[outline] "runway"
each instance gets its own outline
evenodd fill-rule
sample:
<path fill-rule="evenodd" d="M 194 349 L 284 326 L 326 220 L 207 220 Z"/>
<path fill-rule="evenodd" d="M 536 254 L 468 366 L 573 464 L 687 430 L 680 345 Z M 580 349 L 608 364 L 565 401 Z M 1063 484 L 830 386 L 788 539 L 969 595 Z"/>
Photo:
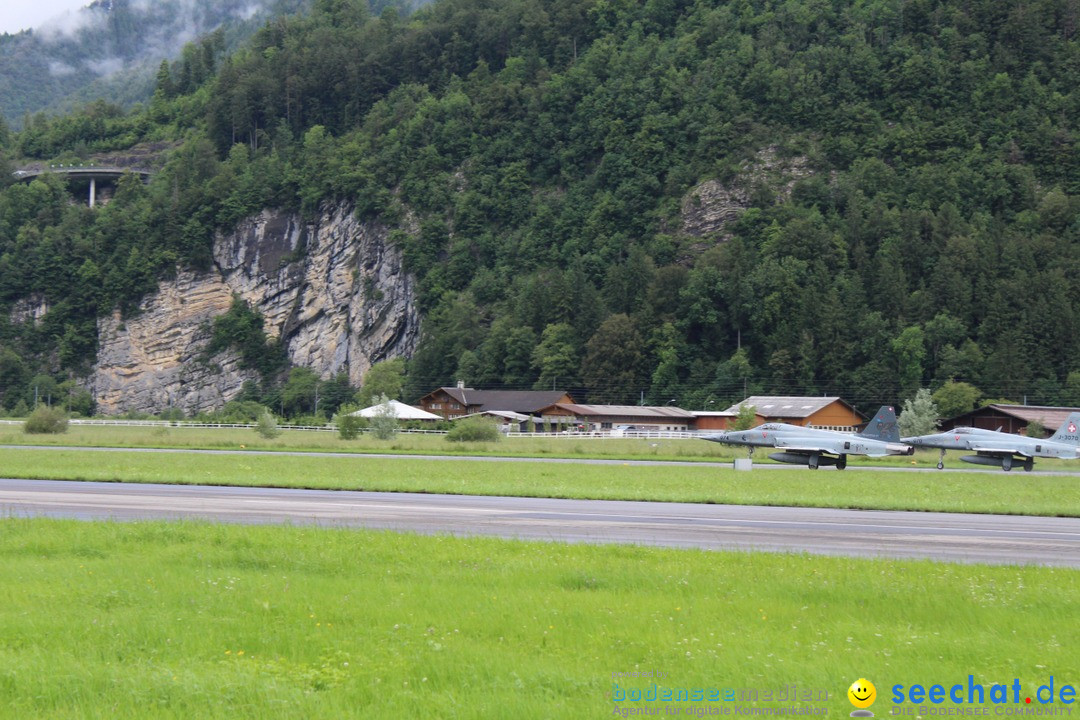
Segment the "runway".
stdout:
<path fill-rule="evenodd" d="M 922 558 L 946 561 L 1080 567 L 1080 518 L 1062 518 L 665 503 L 414 494 L 0 479 L 0 512 L 5 517 L 43 516 L 61 518 L 127 520 L 162 519 L 202 519 L 216 522 L 310 524 L 333 527 L 358 527 L 468 536 L 486 536 L 568 542 L 619 543 L 726 550 L 797 552 L 865 557 Z"/>

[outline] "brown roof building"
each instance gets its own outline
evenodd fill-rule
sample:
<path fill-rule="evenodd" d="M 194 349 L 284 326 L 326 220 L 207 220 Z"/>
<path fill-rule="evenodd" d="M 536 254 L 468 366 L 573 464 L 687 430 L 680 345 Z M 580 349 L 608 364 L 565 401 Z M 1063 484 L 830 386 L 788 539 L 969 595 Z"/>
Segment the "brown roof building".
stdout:
<path fill-rule="evenodd" d="M 542 410 L 542 416 L 548 419 L 564 417 L 567 424 L 580 424 L 589 430 L 607 430 L 616 429 L 620 426 L 633 426 L 634 431 L 664 432 L 669 431 L 686 431 L 693 425 L 695 418 L 692 413 L 675 407 L 667 406 L 586 405 L 559 402 Z"/>
<path fill-rule="evenodd" d="M 537 415 L 540 410 L 560 402 L 573 403 L 572 396 L 562 391 L 480 390 L 460 386 L 456 387 L 442 387 L 422 397 L 417 403 L 426 411 L 440 415 L 448 420 L 470 414 L 489 411 L 508 411 L 529 415 Z"/>
<path fill-rule="evenodd" d="M 997 430 L 1017 434 L 1025 434 L 1029 423 L 1037 421 L 1051 434 L 1063 424 L 1070 413 L 1080 412 L 1079 408 L 1047 406 L 1035 406 L 992 404 L 958 416 L 941 421 L 941 430 L 950 430 L 957 427 L 973 427 L 990 430 Z"/>
<path fill-rule="evenodd" d="M 755 408 L 755 425 L 767 422 L 781 422 L 790 424 L 831 430 L 852 431 L 867 420 L 865 416 L 841 398 L 825 396 L 813 397 L 752 396 L 722 412 L 696 412 L 698 430 L 726 430 L 734 426 L 740 409 L 746 404 Z"/>

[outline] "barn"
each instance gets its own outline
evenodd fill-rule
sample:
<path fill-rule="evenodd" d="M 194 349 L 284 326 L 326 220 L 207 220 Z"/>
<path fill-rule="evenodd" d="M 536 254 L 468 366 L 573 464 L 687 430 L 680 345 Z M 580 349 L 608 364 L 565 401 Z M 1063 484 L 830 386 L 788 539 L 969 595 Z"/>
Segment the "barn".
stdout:
<path fill-rule="evenodd" d="M 755 411 L 755 425 L 767 422 L 779 422 L 815 428 L 852 432 L 868 418 L 840 397 L 830 396 L 798 397 L 778 396 L 751 396 L 722 412 L 695 412 L 697 430 L 725 430 L 733 428 L 742 407 L 751 405 Z"/>
<path fill-rule="evenodd" d="M 1039 406 L 991 404 L 964 414 L 941 421 L 941 430 L 950 430 L 957 427 L 973 427 L 990 430 L 996 430 L 1017 434 L 1025 434 L 1029 423 L 1036 422 L 1042 425 L 1048 435 L 1056 431 L 1064 422 L 1070 413 L 1080 412 L 1079 408 L 1054 406 Z"/>

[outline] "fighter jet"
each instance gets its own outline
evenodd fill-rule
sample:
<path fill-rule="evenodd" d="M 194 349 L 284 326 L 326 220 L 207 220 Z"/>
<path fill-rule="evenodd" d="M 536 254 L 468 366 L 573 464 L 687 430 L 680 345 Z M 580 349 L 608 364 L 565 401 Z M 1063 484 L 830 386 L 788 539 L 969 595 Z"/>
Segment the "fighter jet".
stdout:
<path fill-rule="evenodd" d="M 1014 464 L 1022 464 L 1023 469 L 1029 472 L 1033 469 L 1035 457 L 1052 457 L 1075 459 L 1080 456 L 1080 413 L 1072 413 L 1053 436 L 1047 439 L 1032 438 L 1004 432 L 968 427 L 959 427 L 949 431 L 935 434 L 906 438 L 901 441 L 916 447 L 940 448 L 941 452 L 937 466 L 941 470 L 946 450 L 951 449 L 975 451 L 976 455 L 967 455 L 960 458 L 963 462 L 1001 467 L 1005 471 L 1010 471 Z"/>
<path fill-rule="evenodd" d="M 846 467 L 848 455 L 863 455 L 873 457 L 913 454 L 914 448 L 901 444 L 894 407 L 883 406 L 862 432 L 855 434 L 809 428 L 782 423 L 766 423 L 746 431 L 729 431 L 707 436 L 702 439 L 732 445 L 749 446 L 751 455 L 755 447 L 774 447 L 782 451 L 768 455 L 770 459 L 785 463 L 807 465 L 811 470 L 823 465 L 834 465 L 841 470 Z"/>

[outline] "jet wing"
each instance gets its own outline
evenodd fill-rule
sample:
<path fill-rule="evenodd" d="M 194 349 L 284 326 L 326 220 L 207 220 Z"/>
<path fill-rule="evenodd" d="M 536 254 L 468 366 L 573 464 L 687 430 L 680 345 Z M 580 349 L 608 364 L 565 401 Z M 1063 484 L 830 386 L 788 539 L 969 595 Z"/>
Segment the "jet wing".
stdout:
<path fill-rule="evenodd" d="M 820 446 L 801 445 L 797 445 L 782 443 L 778 443 L 775 447 L 794 452 L 813 453 L 835 453 L 835 450 L 830 447 L 828 448 Z"/>
<path fill-rule="evenodd" d="M 1026 449 L 1018 447 L 1005 447 L 998 445 L 987 445 L 983 443 L 975 442 L 969 442 L 969 449 L 981 453 L 989 455 L 999 455 L 1003 456 L 1010 455 L 1020 455 L 1026 457 L 1035 457 L 1030 448 Z"/>

